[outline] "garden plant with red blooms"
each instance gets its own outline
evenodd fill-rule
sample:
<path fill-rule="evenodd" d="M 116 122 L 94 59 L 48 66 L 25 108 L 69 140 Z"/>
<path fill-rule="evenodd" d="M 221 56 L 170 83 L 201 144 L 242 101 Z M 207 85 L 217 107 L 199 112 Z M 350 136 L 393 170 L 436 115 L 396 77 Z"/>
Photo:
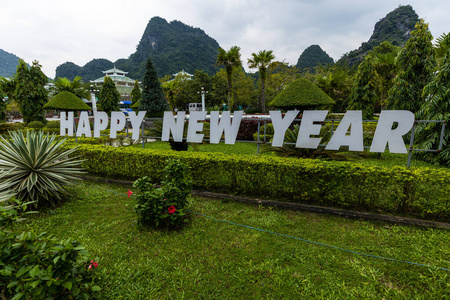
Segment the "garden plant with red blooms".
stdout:
<path fill-rule="evenodd" d="M 173 229 L 180 228 L 189 221 L 188 220 L 185 209 L 188 204 L 188 200 L 192 187 L 191 181 L 188 177 L 188 166 L 183 163 L 179 160 L 168 160 L 165 169 L 165 175 L 164 179 L 161 183 L 161 187 L 156 188 L 149 177 L 145 176 L 135 181 L 133 186 L 140 192 L 137 195 L 137 203 L 134 207 L 134 211 L 138 214 L 138 224 L 142 226 L 151 226 L 159 228 Z"/>

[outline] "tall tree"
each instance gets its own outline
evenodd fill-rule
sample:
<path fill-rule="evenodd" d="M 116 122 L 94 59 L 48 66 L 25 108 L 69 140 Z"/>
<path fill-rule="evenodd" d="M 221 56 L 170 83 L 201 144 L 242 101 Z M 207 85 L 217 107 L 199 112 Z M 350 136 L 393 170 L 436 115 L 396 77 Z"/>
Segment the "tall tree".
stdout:
<path fill-rule="evenodd" d="M 17 102 L 21 111 L 24 122 L 27 123 L 33 121 L 39 121 L 46 123 L 43 106 L 48 100 L 48 92 L 44 86 L 48 83 L 48 79 L 41 70 L 41 65 L 39 65 L 38 61 L 34 61 L 29 70 L 28 67 L 23 60 L 19 60 L 19 65 L 17 66 L 16 77 L 15 99 Z"/>
<path fill-rule="evenodd" d="M 140 109 L 147 111 L 147 116 L 152 117 L 158 117 L 162 116 L 165 111 L 170 109 L 168 102 L 163 92 L 161 84 L 158 79 L 158 75 L 150 58 L 146 62 L 146 70 L 143 82 L 143 88 L 142 97 L 140 103 Z"/>
<path fill-rule="evenodd" d="M 90 97 L 89 91 L 84 88 L 83 84 L 82 79 L 80 76 L 76 76 L 71 82 L 68 78 L 64 77 L 63 78 L 59 77 L 55 80 L 55 95 L 63 91 L 67 91 L 70 92 L 80 98 L 82 98 L 89 99 Z"/>
<path fill-rule="evenodd" d="M 116 88 L 115 84 L 109 76 L 106 76 L 100 90 L 98 103 L 97 104 L 101 110 L 105 112 L 110 115 L 112 111 L 119 111 L 120 109 L 119 103 L 120 99 L 120 95 Z"/>
<path fill-rule="evenodd" d="M 424 101 L 422 97 L 422 93 L 424 86 L 428 84 L 431 80 L 436 67 L 436 62 L 434 56 L 434 50 L 431 42 L 432 36 L 428 28 L 428 24 L 422 19 L 415 25 L 415 30 L 411 32 L 411 37 L 399 53 L 397 60 L 397 66 L 398 74 L 394 81 L 394 86 L 389 90 L 388 107 L 394 109 L 402 109 L 411 111 L 415 113 L 419 110 Z"/>
<path fill-rule="evenodd" d="M 376 92 L 376 86 L 375 79 L 376 75 L 374 65 L 373 65 L 371 56 L 368 55 L 362 63 L 358 67 L 355 84 L 349 97 L 349 109 L 356 110 L 363 110 L 363 118 L 366 119 L 372 120 L 374 116 L 374 107 L 378 99 Z"/>
<path fill-rule="evenodd" d="M 228 109 L 232 111 L 233 103 L 233 97 L 232 80 L 233 68 L 242 66 L 241 56 L 240 51 L 240 47 L 236 46 L 233 46 L 227 51 L 221 48 L 218 49 L 218 54 L 216 62 L 216 66 L 224 66 L 226 71 L 227 76 L 228 88 L 227 92 L 228 94 Z"/>
<path fill-rule="evenodd" d="M 132 102 L 131 106 L 138 102 L 141 98 L 141 90 L 140 88 L 139 83 L 136 79 L 135 81 L 134 86 L 131 92 L 131 98 Z"/>
<path fill-rule="evenodd" d="M 261 82 L 261 107 L 262 113 L 265 113 L 265 86 L 267 75 L 267 69 L 272 60 L 276 58 L 275 57 L 272 50 L 267 51 L 262 49 L 258 54 L 252 52 L 252 58 L 248 58 L 248 64 L 249 68 L 254 69 L 258 68 Z"/>
<path fill-rule="evenodd" d="M 416 115 L 417 119 L 437 121 L 445 121 L 448 125 L 450 122 L 450 48 L 448 48 L 447 53 L 441 61 L 441 66 L 433 80 L 425 86 L 423 95 L 426 100 L 419 111 Z M 425 123 L 419 125 L 416 132 L 416 140 L 420 148 L 425 149 L 432 149 L 436 150 L 439 146 L 442 123 Z M 450 128 L 447 124 L 444 134 L 442 147 L 442 151 L 437 154 L 436 153 L 424 152 L 418 153 L 420 157 L 427 161 L 440 163 L 450 168 Z"/>

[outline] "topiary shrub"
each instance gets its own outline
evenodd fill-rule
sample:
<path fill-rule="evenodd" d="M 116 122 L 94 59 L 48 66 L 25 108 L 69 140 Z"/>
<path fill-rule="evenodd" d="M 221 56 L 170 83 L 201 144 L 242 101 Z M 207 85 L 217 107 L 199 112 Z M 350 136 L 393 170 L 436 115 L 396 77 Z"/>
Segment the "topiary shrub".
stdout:
<path fill-rule="evenodd" d="M 135 181 L 133 186 L 139 190 L 137 198 L 137 203 L 134 208 L 135 211 L 138 215 L 138 224 L 142 226 L 150 226 L 169 229 L 181 228 L 187 221 L 185 208 L 188 203 L 188 198 L 192 188 L 191 180 L 188 179 L 188 167 L 179 160 L 167 160 L 167 165 L 164 170 L 165 174 L 165 178 L 161 183 L 161 187 L 157 188 L 152 184 L 150 178 L 145 176 Z"/>
<path fill-rule="evenodd" d="M 25 126 L 32 129 L 41 129 L 45 127 L 45 124 L 43 122 L 39 121 L 32 121 L 30 122 Z"/>

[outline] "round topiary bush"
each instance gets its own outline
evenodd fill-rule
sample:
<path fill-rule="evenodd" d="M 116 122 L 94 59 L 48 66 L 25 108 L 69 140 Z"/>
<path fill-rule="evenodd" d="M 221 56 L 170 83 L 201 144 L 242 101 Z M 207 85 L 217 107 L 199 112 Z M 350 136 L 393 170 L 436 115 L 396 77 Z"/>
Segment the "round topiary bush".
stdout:
<path fill-rule="evenodd" d="M 45 124 L 43 122 L 37 121 L 32 121 L 27 124 L 28 129 L 29 128 L 36 129 L 41 129 L 45 127 Z"/>

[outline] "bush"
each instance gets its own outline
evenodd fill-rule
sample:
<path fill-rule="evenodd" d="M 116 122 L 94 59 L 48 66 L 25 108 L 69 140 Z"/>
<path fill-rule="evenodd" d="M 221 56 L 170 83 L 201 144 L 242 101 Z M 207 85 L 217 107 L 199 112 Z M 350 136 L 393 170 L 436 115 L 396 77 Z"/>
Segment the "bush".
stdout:
<path fill-rule="evenodd" d="M 15 122 L 17 123 L 0 123 L 0 134 L 7 134 L 9 130 L 10 131 L 15 131 L 24 129 L 25 127 L 23 123 Z"/>
<path fill-rule="evenodd" d="M 39 121 L 32 121 L 28 123 L 26 127 L 33 129 L 41 129 L 45 127 L 45 124 L 43 122 Z"/>
<path fill-rule="evenodd" d="M 14 222 L 18 220 L 19 213 L 26 209 L 26 205 L 19 204 L 18 206 L 0 206 L 0 257 L 0 295 L 2 299 L 88 299 L 101 289 L 95 283 L 95 273 L 98 263 L 92 260 L 88 261 L 88 252 L 77 242 L 71 239 L 63 241 L 58 241 L 48 236 L 44 233 L 36 233 L 32 231 L 25 231 L 18 235 L 4 229 L 11 229 Z"/>
<path fill-rule="evenodd" d="M 48 121 L 45 127 L 46 128 L 56 129 L 60 129 L 60 121 L 56 120 L 52 120 L 54 121 Z"/>
<path fill-rule="evenodd" d="M 86 158 L 82 165 L 91 173 L 110 178 L 135 179 L 151 173 L 154 184 L 163 178 L 167 159 L 179 159 L 190 167 L 194 187 L 198 189 L 288 201 L 373 211 L 381 211 L 395 213 L 405 213 L 415 216 L 445 220 L 450 220 L 450 172 L 445 170 L 421 169 L 410 169 L 403 167 L 390 168 L 382 167 L 370 167 L 351 162 L 329 161 L 261 156 L 250 156 L 228 155 L 217 153 L 181 152 L 147 149 L 106 147 L 93 145 L 80 145 L 74 154 Z"/>
<path fill-rule="evenodd" d="M 8 139 L 1 137 L 0 150 L 0 169 L 5 170 L 0 175 L 0 193 L 6 190 L 12 191 L 20 201 L 35 201 L 36 207 L 45 204 L 51 204 L 55 207 L 55 201 L 60 200 L 62 195 L 66 192 L 64 186 L 70 184 L 70 181 L 79 179 L 73 175 L 81 174 L 82 170 L 78 167 L 82 162 L 74 158 L 67 157 L 77 149 L 63 151 L 61 147 L 65 140 L 56 142 L 56 135 L 46 135 L 41 131 L 27 131 L 26 138 L 22 132 L 11 132 Z"/>
<path fill-rule="evenodd" d="M 161 187 L 157 188 L 152 184 L 149 178 L 145 176 L 135 181 L 133 186 L 139 190 L 137 198 L 137 203 L 134 208 L 138 216 L 138 224 L 145 226 L 152 226 L 170 229 L 179 228 L 187 222 L 185 208 L 188 203 L 188 197 L 191 191 L 191 181 L 187 179 L 187 173 L 188 169 L 186 165 L 177 160 L 169 160 L 165 169 L 165 178 L 161 183 Z"/>

